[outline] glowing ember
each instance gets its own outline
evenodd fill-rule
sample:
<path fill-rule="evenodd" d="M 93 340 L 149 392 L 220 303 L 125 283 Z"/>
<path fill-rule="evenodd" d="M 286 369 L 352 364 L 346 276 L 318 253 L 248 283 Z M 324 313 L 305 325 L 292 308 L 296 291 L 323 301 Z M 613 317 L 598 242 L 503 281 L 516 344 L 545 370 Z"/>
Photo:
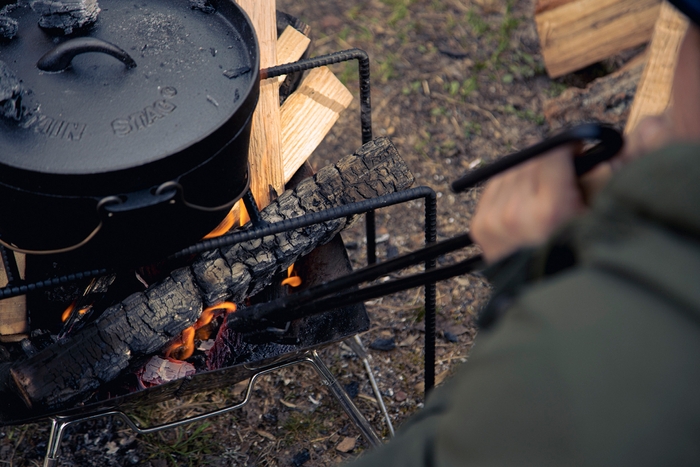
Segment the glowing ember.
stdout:
<path fill-rule="evenodd" d="M 157 385 L 185 377 L 194 375 L 197 371 L 191 363 L 174 361 L 153 356 L 137 374 L 139 383 L 145 388 Z"/>
<path fill-rule="evenodd" d="M 299 287 L 302 283 L 302 279 L 298 275 L 294 268 L 294 264 L 289 266 L 287 273 L 288 277 L 282 281 L 282 285 L 287 285 L 291 287 Z"/>

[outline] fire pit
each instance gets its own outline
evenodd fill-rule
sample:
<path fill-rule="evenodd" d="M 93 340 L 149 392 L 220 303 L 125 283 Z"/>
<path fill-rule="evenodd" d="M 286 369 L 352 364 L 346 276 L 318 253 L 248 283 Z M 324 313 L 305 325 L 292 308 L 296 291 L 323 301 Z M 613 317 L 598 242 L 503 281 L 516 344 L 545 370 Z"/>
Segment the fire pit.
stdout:
<path fill-rule="evenodd" d="M 227 412 L 246 403 L 257 377 L 277 368 L 300 363 L 313 365 L 371 445 L 380 443 L 377 436 L 318 357 L 316 350 L 344 339 L 361 356 L 361 343 L 350 338 L 369 327 L 368 317 L 362 305 L 322 305 L 309 312 L 300 312 L 298 306 L 288 320 L 266 314 L 265 307 L 285 292 L 279 273 L 293 262 L 297 274 L 303 278 L 302 288 L 289 296 L 305 294 L 318 298 L 318 287 L 334 278 L 348 277 L 350 269 L 342 242 L 334 234 L 355 216 L 366 213 L 369 262 L 376 262 L 373 209 L 421 198 L 426 198 L 426 241 L 435 241 L 435 196 L 431 189 L 423 188 L 404 191 L 413 180 L 387 140 L 372 141 L 369 75 L 369 60 L 362 51 L 352 50 L 261 71 L 261 78 L 288 75 L 324 65 L 350 60 L 360 60 L 362 149 L 352 158 L 316 175 L 314 182 L 321 186 L 320 195 L 332 203 L 315 206 L 319 198 L 305 181 L 298 184 L 296 197 L 284 193 L 273 210 L 257 211 L 251 192 L 244 197 L 253 225 L 248 229 L 203 242 L 176 253 L 153 268 L 129 269 L 134 265 L 166 258 L 164 253 L 142 255 L 126 248 L 128 261 L 83 262 L 61 256 L 62 267 L 57 271 L 52 266 L 54 257 L 73 252 L 90 243 L 94 236 L 88 235 L 86 244 L 35 246 L 19 248 L 20 236 L 5 245 L 30 254 L 29 278 L 22 281 L 13 253 L 3 246 L 2 250 L 8 285 L 0 290 L 2 298 L 28 296 L 32 313 L 33 336 L 14 346 L 14 355 L 27 355 L 0 368 L 6 396 L 0 409 L 0 424 L 7 425 L 50 419 L 53 427 L 45 462 L 46 466 L 56 462 L 64 427 L 83 420 L 110 415 L 119 416 L 140 434 L 160 430 Z M 258 258 L 250 269 L 252 276 L 240 296 L 249 312 L 236 321 L 222 313 L 214 321 L 219 329 L 217 358 L 205 359 L 206 351 L 199 351 L 194 374 L 183 371 L 184 378 L 164 378 L 162 382 L 146 388 L 136 368 L 147 368 L 147 358 L 176 336 L 182 327 L 196 319 L 199 309 L 172 302 L 173 297 L 188 289 L 190 271 L 196 278 L 215 274 L 216 264 L 230 262 L 231 249 L 263 243 L 272 237 L 275 255 L 293 246 L 275 265 Z M 162 426 L 139 428 L 125 415 L 136 407 L 213 388 L 228 386 L 248 378 L 252 379 L 243 402 L 200 416 Z M 140 306 L 157 315 L 161 308 L 173 313 L 166 330 L 138 339 L 132 338 L 127 345 L 99 352 L 96 360 L 82 358 L 120 333 L 113 333 L 136 315 L 132 311 Z M 60 331 L 41 332 L 61 313 L 37 298 L 47 293 L 73 296 L 90 281 Z M 223 289 L 229 290 L 242 279 L 213 277 L 196 283 L 210 288 L 203 291 L 202 305 L 218 303 Z M 136 293 L 136 299 L 112 296 L 123 292 L 119 285 L 125 275 L 147 282 L 146 293 Z M 435 327 L 427 324 L 426 388 L 432 387 L 434 357 L 429 350 Z M 426 319 L 434 318 L 434 287 L 426 287 Z M 361 183 L 342 193 L 334 183 L 341 179 L 350 180 L 359 175 Z M 37 117 L 31 110 L 18 116 L 28 129 L 34 128 Z M 57 50 L 44 62 L 59 63 L 68 52 Z M 333 285 L 334 290 L 355 291 L 357 280 L 352 283 Z M 52 255 L 37 259 L 33 248 L 47 248 Z M 156 190 L 156 197 L 172 190 L 182 196 L 179 186 Z M 299 245 L 298 236 L 314 237 L 311 243 Z M 98 347 L 86 344 L 92 337 L 100 336 Z M 73 271 L 74 266 L 88 265 L 94 269 Z M 433 267 L 433 257 L 418 259 Z M 252 321 L 256 323 L 241 332 L 241 326 Z M 71 370 L 71 360 L 83 366 Z M 103 357 L 110 361 L 107 367 L 101 364 Z M 373 167 L 365 167 L 374 158 Z"/>

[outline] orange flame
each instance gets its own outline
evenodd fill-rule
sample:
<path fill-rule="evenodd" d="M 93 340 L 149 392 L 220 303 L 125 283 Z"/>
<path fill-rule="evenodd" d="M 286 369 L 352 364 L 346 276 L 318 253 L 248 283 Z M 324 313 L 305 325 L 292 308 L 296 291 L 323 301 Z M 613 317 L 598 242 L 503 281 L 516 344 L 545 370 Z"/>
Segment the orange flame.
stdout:
<path fill-rule="evenodd" d="M 64 311 L 62 314 L 61 321 L 64 323 L 68 320 L 74 309 L 75 307 L 76 303 L 75 301 L 69 305 Z M 84 315 L 90 309 L 92 305 L 83 308 L 78 311 L 79 315 Z"/>
<path fill-rule="evenodd" d="M 302 283 L 302 279 L 298 275 L 294 268 L 294 264 L 289 266 L 287 271 L 288 277 L 282 281 L 281 285 L 287 285 L 291 287 L 299 287 Z"/>
<path fill-rule="evenodd" d="M 185 360 L 190 357 L 191 357 L 195 350 L 194 341 L 195 332 L 194 325 L 185 329 L 181 334 L 165 351 L 165 357 L 177 360 Z"/>
<path fill-rule="evenodd" d="M 216 238 L 227 233 L 235 224 L 236 218 L 235 208 L 232 208 L 231 210 L 221 223 L 211 232 L 204 237 L 204 239 Z"/>
<path fill-rule="evenodd" d="M 195 348 L 195 336 L 204 341 L 210 334 L 207 329 L 203 329 L 201 333 L 197 332 L 199 329 L 209 325 L 216 315 L 218 311 L 223 310 L 227 314 L 235 312 L 237 308 L 236 304 L 231 302 L 224 302 L 203 310 L 198 319 L 193 326 L 186 328 L 177 339 L 173 341 L 165 351 L 165 357 L 175 360 L 185 360 L 193 355 Z"/>

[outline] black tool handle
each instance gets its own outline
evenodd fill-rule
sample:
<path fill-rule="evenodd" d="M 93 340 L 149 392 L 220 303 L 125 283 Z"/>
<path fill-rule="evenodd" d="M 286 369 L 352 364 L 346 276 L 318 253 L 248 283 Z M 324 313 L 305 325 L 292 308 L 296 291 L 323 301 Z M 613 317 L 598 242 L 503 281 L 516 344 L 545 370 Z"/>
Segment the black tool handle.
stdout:
<path fill-rule="evenodd" d="M 469 172 L 451 184 L 452 190 L 456 192 L 461 192 L 471 188 L 485 180 L 532 158 L 543 154 L 561 145 L 573 142 L 587 140 L 601 140 L 598 144 L 581 155 L 575 158 L 574 163 L 577 176 L 583 175 L 598 164 L 613 157 L 622 148 L 623 142 L 621 134 L 611 127 L 595 124 L 585 124 L 573 128 L 523 150 L 504 157 L 484 167 Z"/>

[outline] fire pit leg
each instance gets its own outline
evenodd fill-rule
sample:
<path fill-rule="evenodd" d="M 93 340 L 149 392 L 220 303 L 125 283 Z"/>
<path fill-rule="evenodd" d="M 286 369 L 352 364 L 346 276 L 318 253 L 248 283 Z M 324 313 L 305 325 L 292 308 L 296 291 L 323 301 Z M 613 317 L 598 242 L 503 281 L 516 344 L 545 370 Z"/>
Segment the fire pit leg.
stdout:
<path fill-rule="evenodd" d="M 58 465 L 60 444 L 62 440 L 65 428 L 72 423 L 71 421 L 61 418 L 51 418 L 51 430 L 47 446 L 47 450 L 43 465 L 43 467 L 54 467 Z"/>
<path fill-rule="evenodd" d="M 383 400 L 383 398 L 378 386 L 370 365 L 368 355 L 358 334 L 353 337 L 344 341 L 358 356 L 363 362 L 369 380 L 386 421 L 390 433 L 392 437 L 395 435 L 394 428 Z"/>
<path fill-rule="evenodd" d="M 369 423 L 352 401 L 331 372 L 320 358 L 316 350 L 308 352 L 307 360 L 323 379 L 333 394 L 340 403 L 346 413 L 372 447 L 382 446 L 382 442 Z"/>

